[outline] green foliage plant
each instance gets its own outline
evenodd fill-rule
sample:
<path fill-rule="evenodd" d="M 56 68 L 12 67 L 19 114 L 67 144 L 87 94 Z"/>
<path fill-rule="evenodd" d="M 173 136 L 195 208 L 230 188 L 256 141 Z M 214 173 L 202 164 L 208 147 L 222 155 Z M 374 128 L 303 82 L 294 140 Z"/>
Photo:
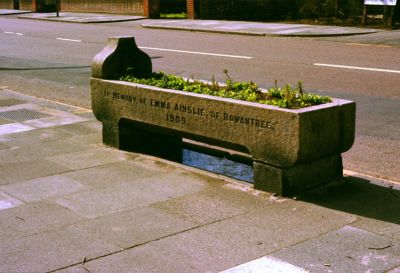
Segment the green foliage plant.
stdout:
<path fill-rule="evenodd" d="M 166 74 L 162 72 L 156 72 L 144 77 L 138 77 L 129 72 L 133 71 L 128 69 L 126 73 L 120 77 L 120 80 L 169 89 L 221 97 L 265 104 L 291 109 L 297 109 L 332 102 L 329 97 L 304 92 L 303 87 L 300 81 L 295 88 L 288 85 L 279 88 L 275 80 L 275 86 L 267 90 L 260 89 L 254 82 L 235 82 L 228 74 L 228 70 L 223 70 L 226 76 L 226 80 L 224 84 L 218 83 L 213 76 L 211 82 L 206 82 L 197 80 L 192 77 L 185 79 L 179 76 Z"/>
<path fill-rule="evenodd" d="M 161 19 L 185 19 L 187 18 L 187 14 L 184 12 L 180 13 L 161 13 L 160 16 Z"/>

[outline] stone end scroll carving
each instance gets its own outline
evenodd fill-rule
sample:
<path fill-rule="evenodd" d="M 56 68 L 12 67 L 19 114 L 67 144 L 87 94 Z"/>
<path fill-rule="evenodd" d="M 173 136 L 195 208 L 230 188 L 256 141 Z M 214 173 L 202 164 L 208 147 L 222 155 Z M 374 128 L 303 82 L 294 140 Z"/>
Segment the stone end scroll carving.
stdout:
<path fill-rule="evenodd" d="M 137 47 L 134 37 L 111 37 L 108 38 L 106 47 L 94 57 L 92 65 L 92 77 L 106 79 L 118 79 L 120 75 L 124 73 L 127 68 L 132 68 L 134 74 L 140 76 L 147 75 L 152 73 L 152 67 L 151 58 Z"/>

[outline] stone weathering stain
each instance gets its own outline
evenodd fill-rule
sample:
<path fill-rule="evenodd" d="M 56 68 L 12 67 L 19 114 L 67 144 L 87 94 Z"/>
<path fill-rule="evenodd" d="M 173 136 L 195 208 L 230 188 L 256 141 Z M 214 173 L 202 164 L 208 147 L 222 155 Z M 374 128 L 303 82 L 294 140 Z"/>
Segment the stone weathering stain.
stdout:
<path fill-rule="evenodd" d="M 134 66 L 136 61 L 140 64 L 138 73 L 151 73 L 151 59 L 143 52 L 139 53 L 133 37 L 110 38 L 107 47 L 95 57 L 92 69 L 91 87 L 93 111 L 97 119 L 103 123 L 103 142 L 108 145 L 140 152 L 144 152 L 177 160 L 181 158 L 183 137 L 250 153 L 253 161 L 255 188 L 277 193 L 281 195 L 291 195 L 317 185 L 326 183 L 330 180 L 342 176 L 342 166 L 341 153 L 349 149 L 353 144 L 355 131 L 355 103 L 347 100 L 334 99 L 331 103 L 300 109 L 284 109 L 268 105 L 159 88 L 150 86 L 104 78 L 102 75 L 114 75 L 113 66 L 117 66 L 119 71 L 123 70 L 120 66 Z M 136 54 L 132 54 L 133 60 L 126 60 L 129 47 Z"/>

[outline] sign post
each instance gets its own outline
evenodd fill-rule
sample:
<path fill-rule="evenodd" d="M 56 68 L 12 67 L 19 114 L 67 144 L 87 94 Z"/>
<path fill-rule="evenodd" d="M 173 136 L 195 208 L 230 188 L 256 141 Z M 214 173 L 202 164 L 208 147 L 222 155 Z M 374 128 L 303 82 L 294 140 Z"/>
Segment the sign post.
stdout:
<path fill-rule="evenodd" d="M 367 16 L 367 6 L 370 5 L 378 5 L 383 6 L 383 17 L 384 27 L 392 26 L 392 20 L 396 4 L 397 4 L 397 0 L 364 0 L 364 4 L 362 20 L 362 25 L 365 25 Z"/>
<path fill-rule="evenodd" d="M 56 16 L 59 17 L 60 5 L 60 0 L 56 0 L 55 4 L 56 6 Z"/>

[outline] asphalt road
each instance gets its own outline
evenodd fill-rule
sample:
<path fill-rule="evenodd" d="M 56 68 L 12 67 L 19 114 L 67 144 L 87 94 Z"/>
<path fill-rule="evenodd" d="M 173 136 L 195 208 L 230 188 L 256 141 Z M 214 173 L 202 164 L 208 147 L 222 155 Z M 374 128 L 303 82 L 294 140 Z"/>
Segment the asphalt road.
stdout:
<path fill-rule="evenodd" d="M 357 136 L 355 144 L 350 151 L 344 154 L 345 169 L 400 182 L 400 48 L 353 43 L 348 36 L 344 42 L 304 38 L 258 37 L 163 30 L 142 29 L 139 22 L 126 22 L 107 24 L 76 24 L 17 19 L 15 16 L 0 17 L 0 88 L 6 86 L 10 89 L 36 96 L 90 108 L 90 90 L 88 82 L 90 75 L 91 60 L 105 45 L 108 36 L 135 36 L 138 45 L 152 57 L 154 70 L 161 70 L 166 72 L 208 80 L 214 75 L 217 80 L 224 80 L 223 70 L 227 69 L 234 80 L 251 80 L 265 87 L 272 86 L 275 80 L 280 84 L 296 84 L 300 79 L 307 90 L 337 97 L 351 99 L 357 101 Z"/>

